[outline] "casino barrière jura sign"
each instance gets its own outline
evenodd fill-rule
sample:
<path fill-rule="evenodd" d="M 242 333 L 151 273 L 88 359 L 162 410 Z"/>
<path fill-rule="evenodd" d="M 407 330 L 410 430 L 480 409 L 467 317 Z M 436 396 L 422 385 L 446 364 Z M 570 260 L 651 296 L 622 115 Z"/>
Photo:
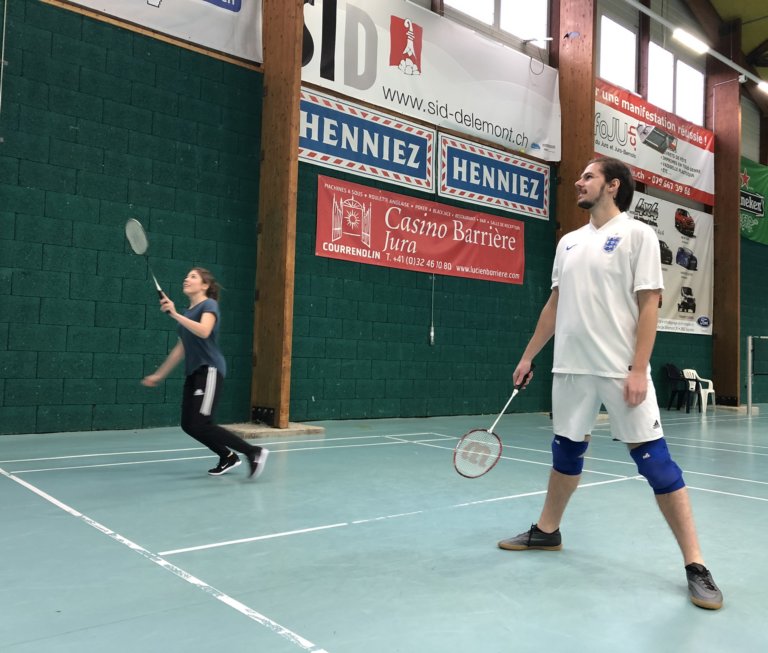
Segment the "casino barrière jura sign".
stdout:
<path fill-rule="evenodd" d="M 326 176 L 318 176 L 316 255 L 326 257 L 407 270 L 515 284 L 522 284 L 524 275 L 524 222 L 473 211 L 373 188 Z"/>

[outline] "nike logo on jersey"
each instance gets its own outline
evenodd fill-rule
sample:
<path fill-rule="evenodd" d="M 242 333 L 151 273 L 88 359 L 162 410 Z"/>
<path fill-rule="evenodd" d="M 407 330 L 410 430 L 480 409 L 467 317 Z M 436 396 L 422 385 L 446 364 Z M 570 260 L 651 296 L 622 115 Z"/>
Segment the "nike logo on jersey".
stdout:
<path fill-rule="evenodd" d="M 573 245 L 566 246 L 566 251 L 568 251 L 577 245 L 578 244 L 571 244 Z"/>
<path fill-rule="evenodd" d="M 204 396 L 205 392 L 201 389 L 197 389 L 193 394 L 193 396 Z"/>

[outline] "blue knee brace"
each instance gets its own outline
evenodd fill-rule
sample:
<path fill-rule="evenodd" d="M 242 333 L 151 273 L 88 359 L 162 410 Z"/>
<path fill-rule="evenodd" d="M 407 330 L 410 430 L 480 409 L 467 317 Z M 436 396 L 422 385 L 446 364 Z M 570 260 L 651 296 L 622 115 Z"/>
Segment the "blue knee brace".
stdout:
<path fill-rule="evenodd" d="M 576 476 L 581 474 L 584 463 L 584 455 L 589 445 L 588 441 L 576 442 L 562 436 L 555 435 L 552 442 L 553 468 L 561 474 Z"/>
<path fill-rule="evenodd" d="M 639 473 L 646 478 L 656 495 L 671 493 L 685 486 L 681 469 L 671 458 L 665 439 L 661 438 L 643 444 L 629 451 L 637 466 Z"/>

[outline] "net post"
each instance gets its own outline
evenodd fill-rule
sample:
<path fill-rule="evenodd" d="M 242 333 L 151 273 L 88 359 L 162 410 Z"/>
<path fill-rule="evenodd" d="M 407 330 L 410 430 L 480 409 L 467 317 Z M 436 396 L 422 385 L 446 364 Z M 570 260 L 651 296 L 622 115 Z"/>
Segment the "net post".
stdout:
<path fill-rule="evenodd" d="M 747 414 L 750 418 L 752 415 L 752 399 L 753 365 L 753 338 L 751 335 L 747 337 Z"/>

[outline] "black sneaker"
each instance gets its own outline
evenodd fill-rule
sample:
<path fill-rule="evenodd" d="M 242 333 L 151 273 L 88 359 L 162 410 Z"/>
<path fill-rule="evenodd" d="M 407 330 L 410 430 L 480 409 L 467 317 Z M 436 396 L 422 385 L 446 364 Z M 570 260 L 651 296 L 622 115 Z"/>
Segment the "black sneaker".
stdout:
<path fill-rule="evenodd" d="M 241 464 L 241 461 L 237 455 L 231 452 L 230 452 L 229 456 L 220 460 L 217 466 L 207 471 L 209 475 L 218 476 L 228 472 Z"/>
<path fill-rule="evenodd" d="M 263 473 L 266 461 L 269 454 L 269 450 L 265 448 L 261 447 L 247 456 L 250 468 L 249 474 L 249 478 L 254 479 L 258 478 Z"/>
<path fill-rule="evenodd" d="M 698 563 L 693 563 L 685 566 L 689 590 L 690 600 L 697 606 L 705 609 L 716 610 L 721 608 L 723 603 L 723 597 L 721 592 L 715 583 L 709 570 L 704 566 Z"/>
<path fill-rule="evenodd" d="M 533 524 L 529 530 L 509 539 L 498 541 L 499 548 L 507 550 L 525 550 L 532 549 L 556 551 L 562 549 L 561 536 L 559 529 L 551 533 L 546 533 L 540 530 L 536 524 Z"/>

